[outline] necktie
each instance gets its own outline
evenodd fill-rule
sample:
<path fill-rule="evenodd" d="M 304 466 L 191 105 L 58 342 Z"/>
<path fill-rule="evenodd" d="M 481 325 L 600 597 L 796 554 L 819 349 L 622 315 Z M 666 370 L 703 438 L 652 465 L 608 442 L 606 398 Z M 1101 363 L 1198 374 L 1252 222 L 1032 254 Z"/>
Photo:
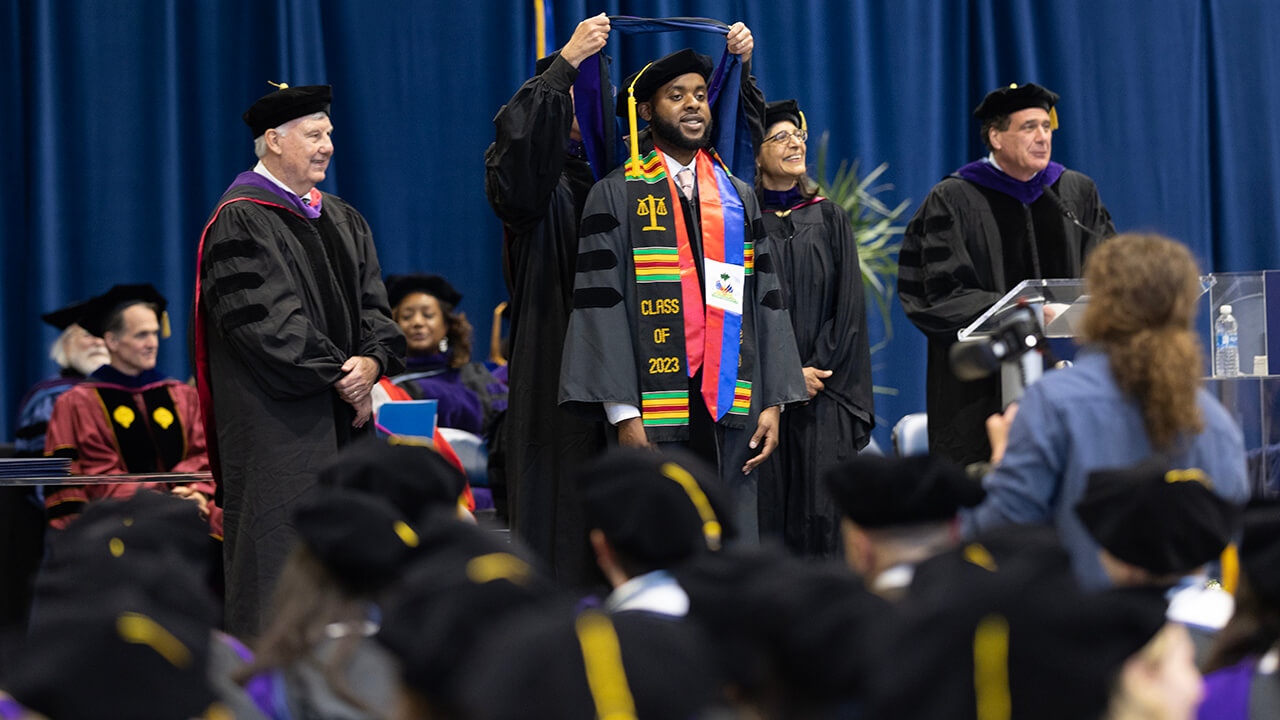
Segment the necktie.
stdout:
<path fill-rule="evenodd" d="M 685 198 L 688 200 L 692 200 L 694 184 L 693 173 L 689 168 L 682 168 L 676 175 L 677 184 Z"/>

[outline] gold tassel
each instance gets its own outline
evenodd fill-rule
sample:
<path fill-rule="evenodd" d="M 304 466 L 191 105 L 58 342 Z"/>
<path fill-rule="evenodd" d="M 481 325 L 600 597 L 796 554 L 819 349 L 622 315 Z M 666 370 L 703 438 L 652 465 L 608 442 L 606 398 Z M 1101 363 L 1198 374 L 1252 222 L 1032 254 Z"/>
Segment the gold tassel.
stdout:
<path fill-rule="evenodd" d="M 998 613 L 984 617 L 978 624 L 974 638 L 974 677 L 977 720 L 1009 720 L 1012 716 L 1008 664 L 1010 630 L 1007 619 Z"/>
<path fill-rule="evenodd" d="M 642 173 L 639 151 L 638 140 L 637 103 L 634 96 L 634 89 L 635 85 L 643 74 L 652 64 L 652 61 L 639 72 L 628 88 L 628 109 L 631 167 L 632 171 L 638 174 Z"/>

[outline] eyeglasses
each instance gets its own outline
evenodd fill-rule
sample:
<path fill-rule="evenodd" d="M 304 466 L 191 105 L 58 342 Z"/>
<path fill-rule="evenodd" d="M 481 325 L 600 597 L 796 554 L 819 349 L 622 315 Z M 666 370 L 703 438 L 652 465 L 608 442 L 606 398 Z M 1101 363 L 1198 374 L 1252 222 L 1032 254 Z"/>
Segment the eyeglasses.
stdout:
<path fill-rule="evenodd" d="M 806 130 L 796 130 L 794 131 L 782 131 L 775 134 L 766 139 L 765 142 L 786 143 L 789 137 L 794 137 L 797 141 L 802 143 L 806 142 L 808 134 Z"/>

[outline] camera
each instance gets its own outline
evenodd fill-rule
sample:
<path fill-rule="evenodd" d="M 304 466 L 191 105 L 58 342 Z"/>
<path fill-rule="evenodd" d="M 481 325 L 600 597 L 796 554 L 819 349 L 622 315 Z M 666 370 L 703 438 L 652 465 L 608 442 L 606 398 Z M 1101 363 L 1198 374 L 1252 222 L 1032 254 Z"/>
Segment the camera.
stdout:
<path fill-rule="evenodd" d="M 969 381 L 983 379 L 998 371 L 1004 363 L 1013 364 L 1029 351 L 1041 349 L 1046 343 L 1038 318 L 1030 305 L 1019 305 L 1010 309 L 991 334 L 983 338 L 957 342 L 950 349 L 950 360 L 952 371 L 958 379 Z"/>

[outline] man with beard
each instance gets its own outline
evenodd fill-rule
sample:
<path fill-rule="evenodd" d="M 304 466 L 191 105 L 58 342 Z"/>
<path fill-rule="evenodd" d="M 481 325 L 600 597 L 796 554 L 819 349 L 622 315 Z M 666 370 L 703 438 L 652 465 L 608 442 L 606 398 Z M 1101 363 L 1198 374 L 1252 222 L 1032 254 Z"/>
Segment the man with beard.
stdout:
<path fill-rule="evenodd" d="M 630 160 L 594 186 L 583 210 L 574 299 L 562 362 L 560 403 L 600 404 L 621 445 L 635 448 L 678 442 L 714 464 L 734 496 L 735 515 L 744 538 L 758 537 L 756 468 L 777 446 L 780 405 L 807 399 L 800 363 L 752 188 L 731 176 L 707 142 L 712 129 L 707 83 L 712 71 L 711 59 L 686 48 L 653 62 L 624 82 L 617 112 L 649 121 L 651 133 L 642 144 L 632 123 Z"/>

